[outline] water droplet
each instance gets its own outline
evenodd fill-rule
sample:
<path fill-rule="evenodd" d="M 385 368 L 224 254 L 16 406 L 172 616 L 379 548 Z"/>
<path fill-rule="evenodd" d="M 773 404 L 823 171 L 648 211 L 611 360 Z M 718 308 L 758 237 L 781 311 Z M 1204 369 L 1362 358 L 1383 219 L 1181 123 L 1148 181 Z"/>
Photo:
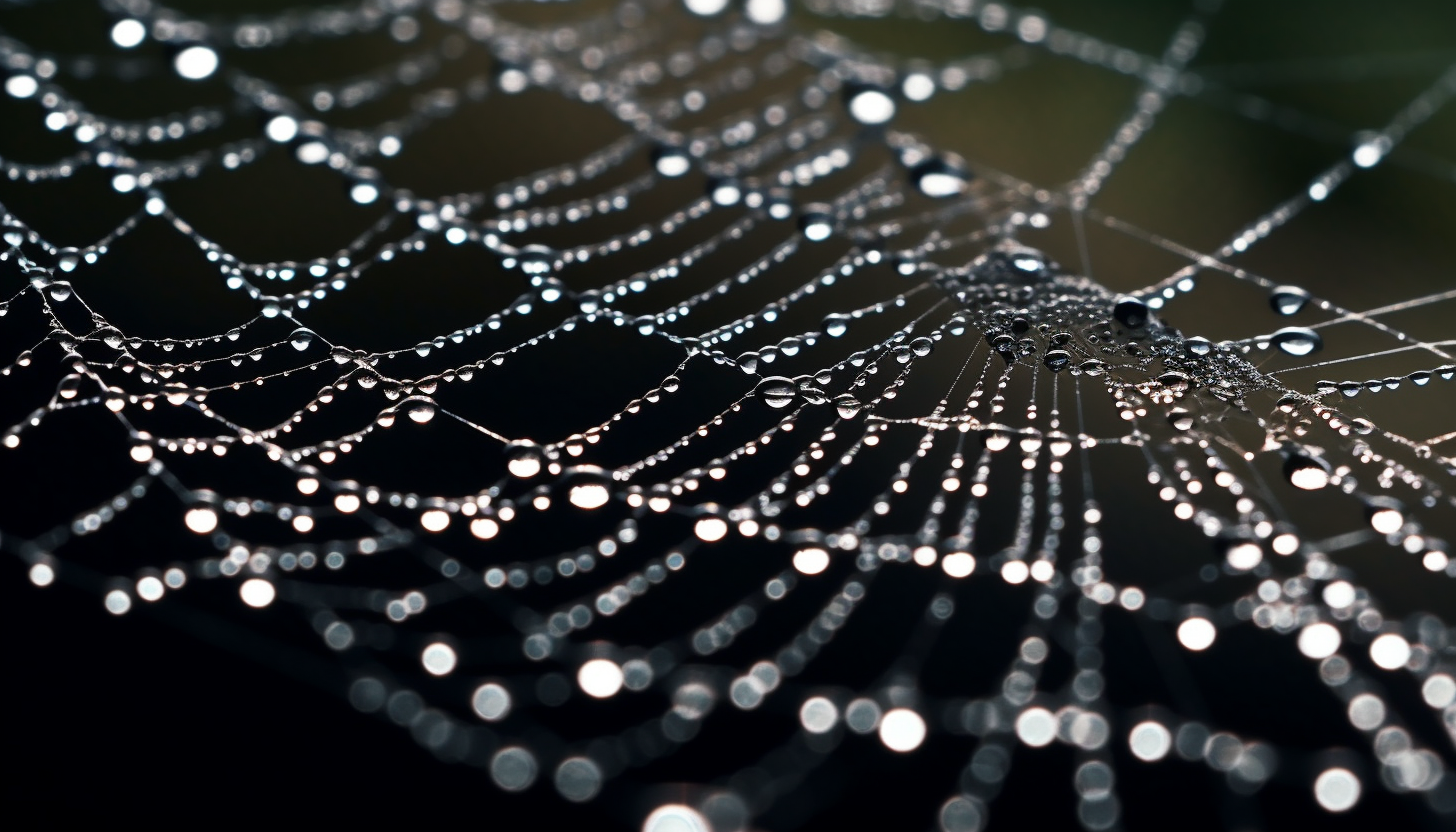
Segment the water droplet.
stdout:
<path fill-rule="evenodd" d="M 741 183 L 737 179 L 730 177 L 716 177 L 709 182 L 709 197 L 714 204 L 722 207 L 726 207 L 738 204 L 743 199 L 743 191 Z"/>
<path fill-rule="evenodd" d="M 1043 362 L 1047 368 L 1054 372 L 1058 372 L 1066 368 L 1070 365 L 1072 357 L 1071 353 L 1065 350 L 1056 349 L 1047 351 L 1043 357 Z"/>
<path fill-rule="evenodd" d="M 306 328 L 301 327 L 294 330 L 290 336 L 289 342 L 295 350 L 304 351 L 308 349 L 314 342 L 316 338 L 315 333 Z"/>
<path fill-rule="evenodd" d="M 798 392 L 798 385 L 791 379 L 780 376 L 772 376 L 763 379 L 755 388 L 754 394 L 770 407 L 780 409 L 790 406 L 794 401 Z"/>
<path fill-rule="evenodd" d="M 1139 329 L 1147 324 L 1150 316 L 1150 310 L 1146 303 L 1140 299 L 1129 296 L 1122 296 L 1116 300 L 1112 312 L 1113 318 L 1124 327 L 1131 330 Z"/>
<path fill-rule="evenodd" d="M 564 473 L 563 481 L 568 489 L 568 502 L 581 509 L 590 510 L 600 508 L 608 503 L 612 496 L 610 475 L 602 467 L 591 465 L 569 467 Z"/>
<path fill-rule="evenodd" d="M 218 69 L 219 61 L 217 53 L 209 47 L 201 45 L 194 45 L 181 50 L 174 59 L 174 68 L 178 75 L 187 80 L 202 80 L 211 76 Z"/>
<path fill-rule="evenodd" d="M 838 395 L 834 398 L 833 403 L 840 417 L 846 419 L 852 419 L 859 413 L 863 406 L 861 402 L 852 394 L 848 393 Z"/>
<path fill-rule="evenodd" d="M 529 440 L 519 440 L 506 445 L 506 451 L 508 458 L 507 469 L 513 475 L 523 479 L 532 477 L 539 473 L 543 466 L 544 453 L 538 444 Z"/>
<path fill-rule="evenodd" d="M 1208 356 L 1213 350 L 1213 346 L 1212 342 L 1205 338 L 1198 336 L 1194 336 L 1185 340 L 1184 345 L 1185 351 L 1190 355 L 1197 357 Z"/>
<path fill-rule="evenodd" d="M 874 86 L 846 86 L 846 93 L 849 112 L 852 118 L 864 125 L 879 125 L 887 122 L 894 117 L 896 110 L 895 100 L 884 90 Z"/>
<path fill-rule="evenodd" d="M 557 269 L 558 259 L 557 253 L 552 249 L 543 245 L 531 244 L 522 248 L 517 256 L 518 267 L 522 272 L 533 277 L 545 275 Z"/>
<path fill-rule="evenodd" d="M 654 167 L 659 174 L 665 177 L 674 178 L 682 176 L 689 172 L 692 167 L 692 159 L 684 149 L 674 146 L 661 146 L 656 149 L 653 154 Z"/>
<path fill-rule="evenodd" d="M 1291 285 L 1276 286 L 1271 292 L 1270 299 L 1271 306 L 1278 315 L 1291 316 L 1300 312 L 1309 300 L 1309 293 L 1300 287 Z"/>
<path fill-rule="evenodd" d="M 806 206 L 799 220 L 799 226 L 805 238 L 812 242 L 819 242 L 829 238 L 834 230 L 834 221 L 831 213 L 832 208 L 826 204 L 816 203 Z"/>
<path fill-rule="evenodd" d="M 849 316 L 835 313 L 828 315 L 824 318 L 822 324 L 824 331 L 828 336 L 836 338 L 841 337 L 848 331 Z"/>
<path fill-rule="evenodd" d="M 1174 429 L 1180 431 L 1186 431 L 1191 429 L 1196 423 L 1196 418 L 1193 413 L 1186 409 L 1182 408 L 1171 408 L 1167 414 L 1169 422 Z"/>
<path fill-rule="evenodd" d="M 957 156 L 946 155 L 924 161 L 914 166 L 910 172 L 911 179 L 917 189 L 928 198 L 945 198 L 960 195 L 968 186 L 971 175 Z"/>
<path fill-rule="evenodd" d="M 438 409 L 436 403 L 427 397 L 419 396 L 413 396 L 403 400 L 397 408 L 405 411 L 410 420 L 418 424 L 426 424 L 434 418 Z"/>
<path fill-rule="evenodd" d="M 130 18 L 126 18 L 113 25 L 110 35 L 113 43 L 121 49 L 130 49 L 140 45 L 145 38 L 147 33 L 145 24 L 138 20 Z"/>
<path fill-rule="evenodd" d="M 1275 332 L 1270 338 L 1271 343 L 1287 354 L 1294 356 L 1305 356 L 1320 350 L 1323 345 L 1321 336 L 1312 329 L 1301 327 L 1286 327 Z"/>

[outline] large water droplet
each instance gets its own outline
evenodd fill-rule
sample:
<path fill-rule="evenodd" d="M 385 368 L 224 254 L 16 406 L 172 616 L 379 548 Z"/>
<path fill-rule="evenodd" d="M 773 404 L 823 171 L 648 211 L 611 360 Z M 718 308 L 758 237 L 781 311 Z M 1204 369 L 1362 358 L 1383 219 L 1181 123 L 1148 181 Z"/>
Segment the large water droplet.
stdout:
<path fill-rule="evenodd" d="M 506 452 L 508 458 L 507 469 L 513 475 L 522 479 L 533 477 L 541 471 L 543 464 L 544 453 L 538 444 L 529 440 L 518 440 L 507 445 Z"/>
<path fill-rule="evenodd" d="M 838 395 L 834 398 L 833 403 L 840 417 L 846 419 L 852 419 L 859 413 L 863 405 L 853 394 L 847 393 Z"/>
<path fill-rule="evenodd" d="M 1122 296 L 1115 302 L 1112 312 L 1113 318 L 1120 324 L 1128 329 L 1138 329 L 1146 325 L 1150 316 L 1150 311 L 1146 303 L 1137 298 L 1129 296 Z"/>
<path fill-rule="evenodd" d="M 754 394 L 770 407 L 780 409 L 790 406 L 795 400 L 798 390 L 798 385 L 791 379 L 780 376 L 772 376 L 764 379 L 755 387 Z"/>
<path fill-rule="evenodd" d="M 664 177 L 674 178 L 682 176 L 691 170 L 692 164 L 691 158 L 682 148 L 674 146 L 663 146 L 656 149 L 653 154 L 654 166 L 657 172 Z"/>
<path fill-rule="evenodd" d="M 1271 292 L 1269 304 L 1278 315 L 1291 316 L 1300 312 L 1309 300 L 1309 293 L 1299 286 L 1285 285 L 1275 287 Z"/>
<path fill-rule="evenodd" d="M 301 327 L 294 330 L 290 336 L 289 342 L 294 349 L 301 352 L 307 350 L 314 342 L 316 338 L 315 333 L 306 328 Z"/>
<path fill-rule="evenodd" d="M 850 116 L 863 125 L 879 125 L 888 122 L 896 113 L 895 101 L 885 90 L 874 86 L 847 86 L 846 90 L 847 104 Z"/>
<path fill-rule="evenodd" d="M 1312 329 L 1301 327 L 1286 327 L 1275 332 L 1270 339 L 1272 343 L 1285 353 L 1294 356 L 1306 356 L 1321 349 L 1323 344 L 1321 336 Z"/>
<path fill-rule="evenodd" d="M 812 242 L 821 242 L 833 234 L 834 224 L 831 207 L 820 202 L 806 206 L 799 220 L 799 226 L 805 238 Z"/>
<path fill-rule="evenodd" d="M 610 475 L 601 467 L 592 465 L 582 465 L 567 469 L 563 476 L 563 480 L 568 490 L 568 500 L 572 505 L 585 510 L 597 509 L 607 504 L 612 496 Z"/>
<path fill-rule="evenodd" d="M 967 187 L 972 176 L 958 157 L 947 155 L 920 162 L 911 169 L 910 176 L 917 189 L 928 198 L 945 198 L 960 195 Z"/>
<path fill-rule="evenodd" d="M 1313 491 L 1325 488 L 1331 480 L 1331 467 L 1324 459 L 1293 452 L 1287 458 L 1283 467 L 1284 475 L 1291 485 L 1302 490 Z"/>

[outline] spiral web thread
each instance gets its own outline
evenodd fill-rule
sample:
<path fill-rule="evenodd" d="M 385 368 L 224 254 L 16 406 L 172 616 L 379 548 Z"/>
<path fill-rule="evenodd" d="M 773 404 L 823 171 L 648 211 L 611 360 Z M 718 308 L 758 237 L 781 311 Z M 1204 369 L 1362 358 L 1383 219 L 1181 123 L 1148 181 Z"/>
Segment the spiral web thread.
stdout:
<path fill-rule="evenodd" d="M 736 829 L 764 816 L 845 739 L 864 734 L 912 760 L 929 733 L 956 735 L 966 750 L 960 783 L 930 815 L 945 830 L 982 829 L 1018 746 L 1071 745 L 1078 819 L 1088 830 L 1120 827 L 1117 767 L 1183 758 L 1222 773 L 1231 796 L 1255 794 L 1278 772 L 1297 772 L 1318 811 L 1345 812 L 1373 788 L 1391 790 L 1434 818 L 1456 807 L 1447 768 L 1456 731 L 1456 691 L 1448 625 L 1434 615 L 1386 612 L 1341 554 L 1377 546 L 1401 553 L 1382 567 L 1442 579 L 1456 571 L 1432 525 L 1452 510 L 1450 433 L 1417 440 L 1340 410 L 1357 395 L 1427 395 L 1455 375 L 1450 340 L 1425 339 L 1386 322 L 1395 313 L 1452 300 L 1455 290 L 1359 311 L 1238 266 L 1239 257 L 1351 180 L 1399 164 L 1450 182 L 1449 163 L 1399 152 L 1401 142 L 1456 95 L 1456 66 L 1444 70 L 1307 184 L 1207 252 L 1098 211 L 1097 196 L 1172 99 L 1208 92 L 1193 64 L 1218 3 L 1201 2 L 1157 56 L 1137 53 L 999 2 L 807 3 L 804 17 L 946 17 L 1003 37 L 1011 49 L 937 63 L 876 59 L 843 38 L 797 31 L 779 0 L 571 10 L 569 26 L 513 24 L 506 5 L 388 0 L 239 20 L 199 20 L 144 0 L 113 0 L 113 42 L 126 50 L 153 39 L 173 47 L 155 70 L 230 89 L 234 102 L 140 122 L 112 119 L 66 93 L 73 63 L 12 39 L 0 40 L 10 97 L 35 101 L 47 129 L 75 139 L 70 156 L 40 165 L 0 159 L 13 189 L 101 170 L 136 213 L 90 245 L 61 246 L 5 212 L 4 280 L 20 287 L 0 309 L 8 345 L 40 320 L 46 334 L 7 355 L 3 384 L 40 379 L 55 390 L 3 433 L 5 449 L 45 441 L 46 420 L 71 411 L 124 429 L 134 478 L 96 507 L 57 506 L 75 517 L 37 535 L 0 537 L 39 588 L 62 580 L 96 591 L 114 615 L 223 583 L 249 608 L 295 608 L 352 673 L 351 704 L 399 723 L 442 759 L 481 766 L 506 791 L 548 782 L 566 800 L 588 802 L 628 773 L 694 744 L 715 708 L 794 714 L 797 723 L 743 775 L 727 769 L 642 811 L 644 829 Z M 1187 654 L 1215 651 L 1231 629 L 1292 641 L 1367 745 L 1342 762 L 1237 733 L 1166 706 L 1134 712 L 1107 700 L 1101 622 L 1110 609 L 1171 635 Z M 1131 112 L 1070 183 L 1030 183 L 951 153 L 954 143 L 896 131 L 897 111 L 1001 76 L 1044 52 L 1138 81 Z M 481 192 L 425 198 L 394 188 L 369 163 L 408 152 L 413 135 L 464 107 L 534 87 L 606 111 L 631 132 L 588 156 Z M 290 262 L 247 263 L 196 230 L 168 204 L 168 185 L 218 167 L 238 173 L 274 153 L 336 171 L 350 200 L 382 215 L 343 251 Z M 525 293 L 468 327 L 377 353 L 335 341 L 309 317 L 382 265 L 452 246 L 515 274 Z M 121 331 L 84 297 L 85 273 L 141 225 L 164 226 L 192 243 L 229 289 L 252 300 L 257 316 L 211 338 L 159 339 Z M 613 328 L 679 356 L 650 371 L 660 380 L 605 420 L 563 437 L 511 437 L 492 428 L 494 372 L 558 340 L 585 351 Z M 1097 497 L 1100 458 L 1116 447 L 1146 464 L 1147 504 L 1205 539 L 1211 557 L 1169 553 L 1199 579 L 1163 593 L 1122 578 Z M 1014 656 L 990 688 L 948 697 L 923 690 L 919 679 L 967 584 L 1028 588 Z M 412 493 L 332 474 L 384 432 L 432 431 L 455 421 L 476 437 L 480 484 L 466 493 Z M 799 684 L 823 649 L 878 628 L 855 615 L 892 571 L 917 569 L 938 582 L 900 656 L 866 687 Z M 230 65 L 234 54 L 382 31 L 410 50 L 380 72 L 294 92 Z M 1114 294 L 1077 267 L 1063 267 L 1017 238 L 1065 225 L 1104 227 L 1187 263 L 1143 290 Z M 612 642 L 599 632 L 692 572 L 766 567 L 752 591 L 650 641 Z M 161 503 L 198 538 L 193 551 L 122 575 L 67 551 L 145 501 Z M 1301 324 L 1236 342 L 1186 336 L 1162 319 L 1218 281 L 1252 284 Z M 493 67 L 461 84 L 416 94 L 411 111 L 369 129 L 331 126 L 329 120 L 472 59 Z M 594 464 L 624 428 L 657 422 L 685 397 L 712 410 L 700 424 L 652 430 L 658 449 L 621 465 Z M 299 373 L 323 386 L 276 426 L 249 424 L 227 410 L 237 396 L 265 397 Z M 588 737 L 557 735 L 554 705 L 634 698 L 654 704 Z M 708 187 L 679 210 L 618 232 L 591 231 L 670 182 L 696 177 Z M 585 268 L 697 235 L 692 245 L 628 276 L 582 285 Z M 262 124 L 260 134 L 164 162 L 146 157 L 237 122 Z M 1312 369 L 1394 355 L 1409 363 L 1405 376 L 1327 381 Z M 253 481 L 191 462 L 216 456 L 265 462 L 291 488 L 260 492 Z M 1339 323 L 1379 336 L 1382 345 L 1323 363 L 1312 357 Z M 698 277 L 739 243 L 767 233 L 779 241 L 711 282 Z M 448 606 L 494 622 L 481 633 L 450 633 L 415 621 Z M 1305 522 L 1281 504 L 1316 491 L 1355 509 Z M 778 89 L 756 108 L 709 120 L 694 116 L 715 98 Z M 303 443 L 311 421 L 347 406 L 364 426 Z M 999 490 L 1012 493 L 1009 537 L 987 530 L 983 509 Z M 545 523 L 584 530 L 566 549 L 533 547 L 532 528 Z M 1408 726 L 1432 721 L 1384 691 L 1412 685 L 1446 734 Z M 775 298 L 743 316 L 723 315 L 724 300 L 756 290 Z M 156 415 L 188 410 L 190 434 L 147 430 Z M 841 284 L 868 285 L 879 299 L 862 306 L 836 305 Z M 1042 686 L 1043 667 L 1060 651 L 1076 665 L 1056 686 Z M 589 244 L 538 245 L 541 230 L 569 226 Z M 770 609 L 797 594 L 816 598 L 790 621 Z M 712 555 L 723 546 L 760 552 L 748 567 Z M 814 512 L 834 500 L 853 509 L 828 526 Z M 747 636 L 768 647 L 746 662 L 730 647 Z M 698 17 L 688 40 L 662 22 Z M 809 251 L 829 264 L 807 272 L 794 260 Z M 421 21 L 454 35 L 421 41 Z M 598 537 L 586 517 L 615 517 Z"/>

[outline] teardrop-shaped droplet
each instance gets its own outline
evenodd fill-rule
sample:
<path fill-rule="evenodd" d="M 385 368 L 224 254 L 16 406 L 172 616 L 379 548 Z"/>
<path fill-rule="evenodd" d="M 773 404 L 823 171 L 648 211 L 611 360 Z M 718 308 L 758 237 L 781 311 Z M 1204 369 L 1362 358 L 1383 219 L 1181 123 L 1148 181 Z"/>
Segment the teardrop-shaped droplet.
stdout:
<path fill-rule="evenodd" d="M 1293 356 L 1305 356 L 1320 350 L 1323 345 L 1321 336 L 1314 330 L 1302 327 L 1287 327 L 1277 331 L 1270 337 L 1270 341 L 1282 351 Z"/>
<path fill-rule="evenodd" d="M 861 402 L 852 394 L 848 393 L 844 393 L 834 398 L 833 403 L 840 417 L 846 419 L 852 419 L 859 413 L 863 406 Z"/>
<path fill-rule="evenodd" d="M 301 352 L 307 350 L 314 342 L 316 337 L 314 332 L 306 328 L 301 327 L 294 330 L 290 337 L 289 342 L 294 349 Z"/>
<path fill-rule="evenodd" d="M 583 465 L 569 468 L 563 473 L 563 484 L 567 489 L 567 499 L 572 505 L 585 510 L 594 510 L 607 504 L 612 498 L 611 477 L 605 469 L 592 465 Z"/>
<path fill-rule="evenodd" d="M 1291 316 L 1300 312 L 1309 300 L 1309 293 L 1300 287 L 1289 285 L 1276 286 L 1271 292 L 1270 299 L 1271 308 L 1278 314 L 1285 316 Z"/>
<path fill-rule="evenodd" d="M 1146 303 L 1140 299 L 1129 296 L 1122 296 L 1115 302 L 1112 312 L 1113 318 L 1120 324 L 1128 329 L 1138 329 L 1147 324 L 1150 316 L 1150 310 Z"/>
<path fill-rule="evenodd" d="M 834 228 L 832 210 L 830 206 L 820 203 L 816 203 L 806 206 L 799 220 L 799 227 L 805 238 L 812 242 L 820 242 L 827 239 L 832 235 Z"/>
<path fill-rule="evenodd" d="M 404 409 L 410 420 L 418 424 L 426 424 L 434 418 L 438 409 L 436 404 L 433 400 L 423 396 L 412 396 L 401 402 L 400 407 Z"/>
<path fill-rule="evenodd" d="M 823 325 L 825 334 L 835 338 L 841 337 L 847 332 L 849 319 L 848 316 L 837 314 L 830 314 L 823 319 Z"/>
<path fill-rule="evenodd" d="M 523 479 L 533 477 L 541 471 L 543 466 L 544 452 L 538 444 L 529 440 L 518 440 L 507 445 L 506 452 L 508 458 L 507 469 L 513 475 Z"/>

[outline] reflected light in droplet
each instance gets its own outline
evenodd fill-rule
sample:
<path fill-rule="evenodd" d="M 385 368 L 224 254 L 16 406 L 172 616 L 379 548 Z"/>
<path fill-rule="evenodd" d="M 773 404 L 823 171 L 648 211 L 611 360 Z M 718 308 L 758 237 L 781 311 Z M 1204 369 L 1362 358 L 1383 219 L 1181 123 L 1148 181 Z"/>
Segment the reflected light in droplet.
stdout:
<path fill-rule="evenodd" d="M 1231 568 L 1246 571 L 1255 568 L 1263 559 L 1262 549 L 1256 543 L 1245 541 L 1230 546 L 1226 552 L 1226 561 Z"/>
<path fill-rule="evenodd" d="M 1386 670 L 1394 670 L 1404 667 L 1410 659 L 1412 651 L 1409 642 L 1401 636 L 1393 633 L 1388 633 L 1377 637 L 1370 645 L 1370 655 L 1373 662 L 1379 667 Z"/>
<path fill-rule="evenodd" d="M 942 568 L 947 575 L 954 578 L 963 578 L 972 574 L 975 568 L 975 557 L 968 552 L 953 552 L 945 556 L 941 562 Z"/>
<path fill-rule="evenodd" d="M 45 587 L 51 585 L 54 581 L 56 576 L 54 568 L 48 564 L 44 563 L 35 563 L 30 569 L 28 574 L 29 578 L 34 585 L 38 587 Z"/>
<path fill-rule="evenodd" d="M 450 516 L 446 511 L 438 509 L 432 509 L 422 513 L 420 522 L 423 528 L 432 532 L 438 532 L 443 530 L 449 526 L 450 522 Z"/>
<path fill-rule="evenodd" d="M 1316 779 L 1314 785 L 1314 795 L 1320 806 L 1329 812 L 1343 812 L 1353 807 L 1359 800 L 1361 793 L 1360 781 L 1355 774 L 1345 768 L 1332 768 L 1324 771 Z"/>
<path fill-rule="evenodd" d="M 1178 626 L 1177 637 L 1180 643 L 1186 648 L 1193 651 L 1203 651 L 1212 645 L 1216 637 L 1216 628 L 1208 619 L 1200 617 L 1194 617 L 1185 620 Z"/>
<path fill-rule="evenodd" d="M 624 675 L 621 667 L 611 660 L 603 659 L 593 659 L 583 664 L 578 673 L 578 684 L 585 693 L 595 698 L 607 698 L 613 696 L 623 687 Z"/>
<path fill-rule="evenodd" d="M 642 827 L 642 832 L 712 832 L 707 819 L 697 811 L 687 806 L 679 804 L 669 804 L 658 807 L 645 820 Z"/>
<path fill-rule="evenodd" d="M 807 575 L 816 575 L 821 573 L 829 566 L 830 560 L 828 552 L 821 548 L 813 547 L 800 550 L 793 557 L 794 568 L 801 573 Z"/>
<path fill-rule="evenodd" d="M 575 486 L 570 489 L 568 497 L 569 502 L 576 507 L 588 510 L 599 508 L 607 504 L 612 496 L 609 490 L 605 485 L 597 483 L 589 483 Z"/>
<path fill-rule="evenodd" d="M 472 708 L 481 719 L 491 722 L 497 721 L 507 716 L 511 708 L 512 701 L 509 692 L 502 686 L 496 683 L 486 683 L 476 689 L 471 700 Z"/>
<path fill-rule="evenodd" d="M 1001 576 L 1006 582 L 1014 585 L 1024 583 L 1030 575 L 1030 568 L 1024 561 L 1018 560 L 1012 560 L 1006 562 L 1001 569 Z"/>
<path fill-rule="evenodd" d="M 113 42 L 116 46 L 125 49 L 133 48 L 141 44 L 146 35 L 146 27 L 141 21 L 128 18 L 117 22 L 112 28 L 110 35 Z"/>
<path fill-rule="evenodd" d="M 896 708 L 887 712 L 881 720 L 879 728 L 879 739 L 890 750 L 903 753 L 915 750 L 923 743 L 927 733 L 927 727 L 923 718 L 913 710 L 906 708 Z"/>
<path fill-rule="evenodd" d="M 243 602 L 251 608 L 264 608 L 271 604 L 276 596 L 276 589 L 271 582 L 263 579 L 255 578 L 243 582 L 239 588 L 239 594 Z"/>
<path fill-rule="evenodd" d="M 889 121 L 895 115 L 896 107 L 894 100 L 884 92 L 876 89 L 868 89 L 855 94 L 849 102 L 849 112 L 856 121 L 866 125 L 878 125 Z"/>
<path fill-rule="evenodd" d="M 745 15 L 754 23 L 762 25 L 769 25 L 782 21 L 787 13 L 787 5 L 785 0 L 748 0 L 744 9 Z"/>
<path fill-rule="evenodd" d="M 440 642 L 434 642 L 425 647 L 421 654 L 421 662 L 425 670 L 434 676 L 445 676 L 454 670 L 458 662 L 458 658 L 455 650 L 447 644 Z"/>
<path fill-rule="evenodd" d="M 824 697 L 811 697 L 804 702 L 799 712 L 800 723 L 806 731 L 816 734 L 822 734 L 832 730 L 837 723 L 839 718 L 838 708 L 832 701 Z"/>
<path fill-rule="evenodd" d="M 1032 747 L 1043 747 L 1052 742 L 1056 735 L 1056 720 L 1053 714 L 1045 708 L 1035 707 L 1023 711 L 1018 717 L 1015 724 L 1015 730 L 1018 737 L 1025 744 Z"/>
<path fill-rule="evenodd" d="M 722 539 L 727 533 L 728 525 L 724 520 L 718 517 L 705 517 L 697 521 L 694 529 L 696 537 L 705 542 L 715 542 Z"/>
<path fill-rule="evenodd" d="M 688 11 L 699 16 L 712 16 L 721 13 L 728 5 L 728 0 L 684 0 L 684 4 Z"/>
<path fill-rule="evenodd" d="M 1146 762 L 1155 762 L 1164 758 L 1171 749 L 1172 736 L 1169 730 L 1161 723 L 1149 720 L 1138 724 L 1130 731 L 1128 741 L 1130 750 L 1137 758 Z"/>
<path fill-rule="evenodd" d="M 206 534 L 212 532 L 218 526 L 218 517 L 216 511 L 209 507 L 197 507 L 187 511 L 184 517 L 184 522 L 188 529 L 198 534 Z"/>
<path fill-rule="evenodd" d="M 530 478 L 539 473 L 542 467 L 540 460 L 532 456 L 526 456 L 510 460 L 507 465 L 508 471 L 513 475 L 520 478 Z"/>
<path fill-rule="evenodd" d="M 275 142 L 284 143 L 292 140 L 298 134 L 298 122 L 290 116 L 284 115 L 279 115 L 269 120 L 265 128 L 265 132 L 269 139 Z"/>
<path fill-rule="evenodd" d="M 1370 525 L 1376 531 L 1382 534 L 1392 534 L 1400 530 L 1404 523 L 1404 517 L 1399 510 L 1392 508 L 1382 508 L 1370 513 Z"/>
<path fill-rule="evenodd" d="M 1301 630 L 1298 640 L 1298 647 L 1301 653 L 1307 657 L 1314 659 L 1324 659 L 1333 654 L 1339 649 L 1342 639 L 1339 630 L 1331 624 L 1323 622 L 1319 622 L 1307 626 Z"/>
<path fill-rule="evenodd" d="M 498 523 L 494 519 L 488 518 L 477 518 L 470 523 L 470 530 L 473 535 L 479 539 L 486 540 L 495 537 L 498 533 L 500 528 Z"/>
<path fill-rule="evenodd" d="M 217 53 L 209 47 L 200 45 L 194 45 L 179 52 L 174 59 L 174 68 L 180 77 L 190 80 L 203 80 L 212 75 L 218 69 L 219 61 Z"/>
<path fill-rule="evenodd" d="M 104 598 L 104 605 L 107 611 L 115 615 L 120 615 L 124 614 L 130 610 L 132 603 L 130 596 L 123 590 L 117 589 L 109 591 Z"/>

